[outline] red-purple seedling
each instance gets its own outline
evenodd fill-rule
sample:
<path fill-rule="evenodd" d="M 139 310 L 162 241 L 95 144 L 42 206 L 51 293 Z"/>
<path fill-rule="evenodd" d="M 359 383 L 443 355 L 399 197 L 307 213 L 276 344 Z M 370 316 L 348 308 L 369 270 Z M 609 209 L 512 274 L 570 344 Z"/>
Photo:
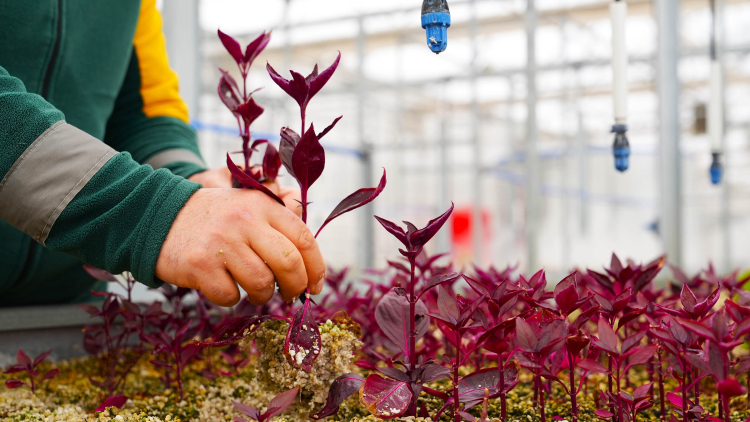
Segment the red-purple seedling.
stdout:
<path fill-rule="evenodd" d="M 55 378 L 59 373 L 59 369 L 55 368 L 46 372 L 40 379 L 36 380 L 40 373 L 36 368 L 51 352 L 51 350 L 39 355 L 33 360 L 21 350 L 19 349 L 17 353 L 17 360 L 16 364 L 7 369 L 3 374 L 10 374 L 22 372 L 26 372 L 29 379 L 28 383 L 15 378 L 8 379 L 5 383 L 7 388 L 13 389 L 24 386 L 30 389 L 32 393 L 35 393 L 36 389 L 41 382 Z"/>
<path fill-rule="evenodd" d="M 194 337 L 200 327 L 191 327 L 193 320 L 189 320 L 178 325 L 176 322 L 167 324 L 164 328 L 158 326 L 156 331 L 153 335 L 140 332 L 141 338 L 146 342 L 154 347 L 152 355 L 160 355 L 161 359 L 154 359 L 150 361 L 153 365 L 165 368 L 169 374 L 174 374 L 176 381 L 180 398 L 183 399 L 183 391 L 182 376 L 187 363 L 198 356 L 201 350 L 198 346 L 192 343 L 186 343 L 186 341 Z M 169 387 L 169 376 L 165 377 L 167 387 Z"/>
<path fill-rule="evenodd" d="M 294 402 L 299 391 L 299 387 L 295 387 L 295 388 L 281 393 L 274 397 L 269 403 L 266 411 L 262 413 L 258 410 L 251 406 L 240 403 L 232 400 L 232 403 L 236 409 L 240 411 L 252 421 L 263 422 L 269 421 L 276 416 L 281 414 L 289 408 Z M 248 422 L 247 419 L 240 417 L 233 417 L 234 422 Z"/>

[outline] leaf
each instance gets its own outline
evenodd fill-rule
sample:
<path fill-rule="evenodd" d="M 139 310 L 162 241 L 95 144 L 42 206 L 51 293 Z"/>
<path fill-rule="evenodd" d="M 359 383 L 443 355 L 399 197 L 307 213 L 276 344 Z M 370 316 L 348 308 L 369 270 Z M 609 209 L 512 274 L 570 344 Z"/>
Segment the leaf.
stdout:
<path fill-rule="evenodd" d="M 564 315 L 568 315 L 576 309 L 576 303 L 579 297 L 578 293 L 574 284 L 570 284 L 568 287 L 555 294 L 554 299 L 560 310 Z"/>
<path fill-rule="evenodd" d="M 264 193 L 283 206 L 285 206 L 284 202 L 270 190 L 248 175 L 238 168 L 233 162 L 227 153 L 227 165 L 234 179 L 238 181 L 242 185 L 248 188 L 256 189 Z"/>
<path fill-rule="evenodd" d="M 721 393 L 722 397 L 730 398 L 742 395 L 746 393 L 746 389 L 734 378 L 727 378 L 717 384 L 717 390 Z"/>
<path fill-rule="evenodd" d="M 606 419 L 611 418 L 615 415 L 614 414 L 604 409 L 599 409 L 594 413 L 597 417 Z"/>
<path fill-rule="evenodd" d="M 243 120 L 246 126 L 246 127 L 250 127 L 253 122 L 264 112 L 264 109 L 258 105 L 252 97 L 249 100 L 239 105 L 236 110 L 236 114 L 240 116 Z"/>
<path fill-rule="evenodd" d="M 261 418 L 261 414 L 258 410 L 251 406 L 238 402 L 231 400 L 231 402 L 234 406 L 234 407 L 245 415 L 258 422 Z"/>
<path fill-rule="evenodd" d="M 681 292 L 680 299 L 681 297 L 681 302 L 686 311 L 692 314 L 697 303 L 697 299 L 692 291 L 687 285 L 683 285 Z"/>
<path fill-rule="evenodd" d="M 262 316 L 249 316 L 239 317 L 229 321 L 225 324 L 209 338 L 203 341 L 194 343 L 201 347 L 223 347 L 243 339 L 253 333 L 264 322 L 273 319 L 288 322 L 285 318 L 271 315 L 266 315 Z"/>
<path fill-rule="evenodd" d="M 295 147 L 300 142 L 300 137 L 294 130 L 284 127 L 282 127 L 280 134 L 279 152 L 281 161 L 289 174 L 296 179 L 292 164 L 292 157 Z"/>
<path fill-rule="evenodd" d="M 295 387 L 295 388 L 288 390 L 277 395 L 270 401 L 266 412 L 261 415 L 262 419 L 268 420 L 282 413 L 292 405 L 299 391 L 299 387 Z"/>
<path fill-rule="evenodd" d="M 375 318 L 378 326 L 389 339 L 398 346 L 407 358 L 409 358 L 409 339 L 408 337 L 410 312 L 408 299 L 397 294 L 391 290 L 382 297 L 378 303 L 375 310 Z M 419 341 L 426 333 L 429 328 L 429 318 L 424 318 L 414 325 L 417 332 L 415 341 Z M 421 300 L 418 300 L 415 306 L 415 313 L 419 315 L 426 315 L 428 312 L 427 308 Z"/>
<path fill-rule="evenodd" d="M 437 233 L 449 218 L 454 208 L 454 204 L 452 203 L 450 208 L 440 216 L 434 219 L 429 221 L 425 227 L 412 233 L 409 238 L 410 243 L 414 249 L 419 249 L 429 242 L 433 236 Z"/>
<path fill-rule="evenodd" d="M 5 384 L 7 388 L 14 389 L 19 387 L 23 385 L 28 387 L 28 384 L 17 379 L 9 379 L 5 381 Z"/>
<path fill-rule="evenodd" d="M 359 391 L 359 398 L 361 403 L 375 416 L 385 419 L 392 419 L 400 416 L 405 413 L 412 400 L 412 395 L 407 382 L 399 382 L 384 378 L 377 374 L 370 374 L 362 385 Z"/>
<path fill-rule="evenodd" d="M 316 95 L 325 85 L 332 76 L 339 64 L 341 56 L 340 51 L 332 64 L 318 75 L 313 78 L 310 82 L 309 100 Z"/>
<path fill-rule="evenodd" d="M 267 181 L 272 181 L 276 179 L 278 175 L 279 169 L 281 165 L 280 155 L 277 150 L 272 144 L 268 143 L 264 156 L 262 167 L 263 171 L 263 174 Z"/>
<path fill-rule="evenodd" d="M 312 365 L 319 355 L 322 347 L 322 341 L 317 322 L 312 312 L 309 308 L 312 301 L 308 299 L 301 308 L 296 312 L 295 317 L 287 332 L 284 348 L 284 354 L 289 364 L 293 367 L 308 372 L 312 369 Z M 310 294 L 309 290 L 305 293 Z"/>
<path fill-rule="evenodd" d="M 106 271 L 92 266 L 84 263 L 84 269 L 89 275 L 98 280 L 110 282 L 117 282 L 117 278 L 110 273 Z"/>
<path fill-rule="evenodd" d="M 629 368 L 635 365 L 642 364 L 648 362 L 651 357 L 655 356 L 658 346 L 655 344 L 650 344 L 645 346 L 635 349 L 636 351 L 630 355 L 627 368 Z"/>
<path fill-rule="evenodd" d="M 46 372 L 42 378 L 39 380 L 41 381 L 53 379 L 59 374 L 60 370 L 56 368 L 55 368 Z"/>
<path fill-rule="evenodd" d="M 29 370 L 33 369 L 32 368 L 32 361 L 28 356 L 28 355 L 21 350 L 20 348 L 17 353 L 17 364 L 22 365 Z"/>
<path fill-rule="evenodd" d="M 409 242 L 404 231 L 401 227 L 390 221 L 377 216 L 373 216 L 386 230 L 400 241 L 405 247 L 409 248 L 410 246 Z"/>
<path fill-rule="evenodd" d="M 364 378 L 358 374 L 352 373 L 348 373 L 337 378 L 331 385 L 324 408 L 312 415 L 312 418 L 316 420 L 335 415 L 338 411 L 341 403 L 353 394 L 358 391 L 364 382 Z"/>
<path fill-rule="evenodd" d="M 386 185 L 386 171 L 385 170 L 377 187 L 373 188 L 366 188 L 360 189 L 348 196 L 340 202 L 326 219 L 316 234 L 316 237 L 326 225 L 336 218 L 348 212 L 352 211 L 373 201 L 382 192 Z"/>
<path fill-rule="evenodd" d="M 600 342 L 599 343 L 600 346 L 604 346 L 603 348 L 611 353 L 618 354 L 617 347 L 618 340 L 617 336 L 610 325 L 604 318 L 600 318 L 598 322 L 598 334 Z"/>
<path fill-rule="evenodd" d="M 106 398 L 95 410 L 95 412 L 102 412 L 110 407 L 115 407 L 121 409 L 128 400 L 127 396 L 121 395 L 111 396 Z"/>
<path fill-rule="evenodd" d="M 237 64 L 239 66 L 243 62 L 244 58 L 241 48 L 238 42 L 232 37 L 224 33 L 220 30 L 218 30 L 218 35 L 220 40 L 229 54 L 230 54 Z"/>
<path fill-rule="evenodd" d="M 454 297 L 443 288 L 441 286 L 438 290 L 438 308 L 441 316 L 455 325 L 459 317 L 459 311 L 458 306 Z"/>
<path fill-rule="evenodd" d="M 428 281 L 419 296 L 420 297 L 424 294 L 431 289 L 444 283 L 454 283 L 457 279 L 463 275 L 456 272 L 452 272 L 448 274 L 440 274 L 432 276 Z"/>
<path fill-rule="evenodd" d="M 335 119 L 332 123 L 321 132 L 317 135 L 319 141 L 321 139 L 328 133 L 333 129 L 338 122 L 343 116 L 339 116 L 339 117 Z"/>
<path fill-rule="evenodd" d="M 217 90 L 218 90 L 218 95 L 227 108 L 235 114 L 240 103 L 239 90 L 236 82 L 230 74 L 223 70 L 219 69 L 222 74 Z"/>
<path fill-rule="evenodd" d="M 397 368 L 389 367 L 383 368 L 377 368 L 379 372 L 394 380 L 398 381 L 409 382 L 410 380 L 409 376 L 405 373 Z"/>
<path fill-rule="evenodd" d="M 249 67 L 257 56 L 263 51 L 270 41 L 271 32 L 266 33 L 265 31 L 251 42 L 247 45 L 243 59 L 243 63 L 246 68 L 250 68 Z"/>
<path fill-rule="evenodd" d="M 643 398 L 647 396 L 652 385 L 653 385 L 653 381 L 646 384 L 640 386 L 635 389 L 633 393 L 633 398 L 638 399 Z"/>
<path fill-rule="evenodd" d="M 529 324 L 520 317 L 516 319 L 516 336 L 520 347 L 528 352 L 536 352 L 537 350 L 538 338 Z"/>
<path fill-rule="evenodd" d="M 679 324 L 674 325 L 679 325 L 703 338 L 710 340 L 714 342 L 718 342 L 720 340 L 715 338 L 714 333 L 710 329 L 699 323 L 681 318 L 677 320 Z M 681 340 L 682 344 L 687 340 Z"/>
<path fill-rule="evenodd" d="M 451 372 L 448 368 L 444 367 L 441 365 L 432 363 L 434 364 L 427 364 L 423 366 L 422 381 L 425 383 L 433 382 L 442 379 L 449 377 Z"/>
<path fill-rule="evenodd" d="M 601 373 L 606 374 L 611 372 L 605 367 L 597 361 L 592 359 L 585 359 L 580 361 L 576 365 L 581 368 L 587 371 L 595 373 Z"/>
<path fill-rule="evenodd" d="M 48 350 L 48 351 L 41 354 L 36 357 L 33 362 L 32 365 L 34 368 L 40 364 L 46 357 L 50 355 L 51 351 L 52 350 Z"/>
<path fill-rule="evenodd" d="M 309 130 L 305 132 L 299 142 L 296 146 L 292 155 L 292 166 L 297 180 L 303 192 L 309 189 L 320 176 L 325 166 L 325 152 L 323 148 L 320 144 L 314 130 L 312 123 Z"/>

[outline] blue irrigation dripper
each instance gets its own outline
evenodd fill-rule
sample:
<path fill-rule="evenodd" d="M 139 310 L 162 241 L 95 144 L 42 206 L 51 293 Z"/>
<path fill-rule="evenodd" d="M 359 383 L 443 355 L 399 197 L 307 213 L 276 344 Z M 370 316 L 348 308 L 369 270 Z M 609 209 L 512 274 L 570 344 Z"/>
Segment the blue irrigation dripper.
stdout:
<path fill-rule="evenodd" d="M 721 154 L 716 152 L 712 153 L 712 162 L 710 168 L 710 175 L 712 184 L 717 185 L 721 183 L 723 174 L 723 167 L 720 158 Z"/>
<path fill-rule="evenodd" d="M 447 29 L 451 24 L 450 13 L 447 0 L 423 0 L 421 12 L 421 25 L 426 31 L 427 44 L 431 51 L 438 54 L 446 50 L 447 46 Z"/>
<path fill-rule="evenodd" d="M 626 171 L 629 167 L 630 146 L 627 138 L 625 134 L 627 130 L 627 125 L 614 125 L 611 132 L 615 133 L 615 138 L 612 149 L 615 163 L 615 167 L 618 171 L 622 172 Z"/>

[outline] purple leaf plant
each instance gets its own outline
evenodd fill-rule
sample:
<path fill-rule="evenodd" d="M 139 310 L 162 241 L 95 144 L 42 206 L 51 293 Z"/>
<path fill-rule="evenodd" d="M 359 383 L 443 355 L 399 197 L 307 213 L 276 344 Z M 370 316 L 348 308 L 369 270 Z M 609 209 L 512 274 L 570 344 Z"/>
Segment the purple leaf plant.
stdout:
<path fill-rule="evenodd" d="M 5 382 L 6 387 L 12 389 L 24 386 L 30 389 L 32 393 L 35 393 L 37 388 L 42 381 L 54 379 L 59 373 L 59 369 L 55 368 L 47 371 L 38 379 L 40 373 L 37 368 L 50 354 L 51 350 L 43 353 L 37 356 L 32 360 L 26 353 L 19 349 L 17 353 L 16 363 L 3 372 L 5 374 L 11 374 L 25 372 L 29 379 L 28 383 L 12 377 Z"/>

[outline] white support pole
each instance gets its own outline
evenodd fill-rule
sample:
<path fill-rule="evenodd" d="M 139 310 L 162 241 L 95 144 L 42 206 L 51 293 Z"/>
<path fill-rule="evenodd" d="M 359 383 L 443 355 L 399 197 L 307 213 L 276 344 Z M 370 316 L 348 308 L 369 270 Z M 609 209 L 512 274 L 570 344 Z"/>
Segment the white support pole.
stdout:
<path fill-rule="evenodd" d="M 360 150 L 362 154 L 361 161 L 361 186 L 368 187 L 374 186 L 372 180 L 372 150 L 366 137 L 365 118 L 366 114 L 365 110 L 366 102 L 367 83 L 364 72 L 366 52 L 365 48 L 366 36 L 364 25 L 364 21 L 361 17 L 358 21 L 357 52 L 358 59 L 357 74 L 357 130 Z M 359 256 L 360 269 L 372 268 L 374 264 L 374 225 L 373 221 L 374 207 L 371 203 L 364 206 L 360 215 L 360 247 Z"/>
<path fill-rule="evenodd" d="M 612 25 L 612 54 L 614 115 L 615 125 L 627 125 L 627 85 L 628 81 L 627 72 L 628 63 L 625 30 L 627 15 L 627 4 L 623 1 L 614 1 L 610 6 Z"/>
<path fill-rule="evenodd" d="M 482 204 L 482 176 L 481 153 L 481 121 L 478 102 L 477 83 L 477 60 L 479 48 L 477 38 L 479 21 L 478 23 L 476 0 L 471 0 L 471 14 L 469 30 L 470 30 L 470 42 L 472 50 L 472 56 L 470 66 L 471 114 L 471 141 L 473 148 L 473 166 L 474 172 L 472 184 L 472 197 L 473 201 L 472 212 L 472 230 L 473 257 L 474 263 L 478 265 L 483 265 L 482 258 L 484 248 L 482 245 L 483 231 L 481 210 Z"/>
<path fill-rule="evenodd" d="M 679 49 L 679 23 L 680 4 L 679 0 L 656 0 L 656 7 L 659 31 L 658 48 L 658 78 L 657 82 L 659 98 L 660 142 L 660 158 L 659 162 L 661 211 L 659 222 L 659 231 L 662 237 L 664 250 L 671 262 L 679 266 L 683 266 L 682 245 L 682 201 L 681 178 L 679 108 L 679 84 L 678 71 Z"/>
<path fill-rule="evenodd" d="M 539 165 L 537 151 L 537 140 L 538 136 L 536 107 L 537 103 L 536 74 L 536 62 L 535 58 L 536 48 L 535 34 L 538 20 L 538 13 L 535 7 L 534 0 L 527 0 L 527 7 L 525 15 L 525 26 L 527 45 L 526 79 L 527 85 L 526 103 L 527 109 L 526 134 L 525 182 L 526 214 L 527 271 L 532 272 L 537 270 L 538 224 L 539 216 Z"/>

